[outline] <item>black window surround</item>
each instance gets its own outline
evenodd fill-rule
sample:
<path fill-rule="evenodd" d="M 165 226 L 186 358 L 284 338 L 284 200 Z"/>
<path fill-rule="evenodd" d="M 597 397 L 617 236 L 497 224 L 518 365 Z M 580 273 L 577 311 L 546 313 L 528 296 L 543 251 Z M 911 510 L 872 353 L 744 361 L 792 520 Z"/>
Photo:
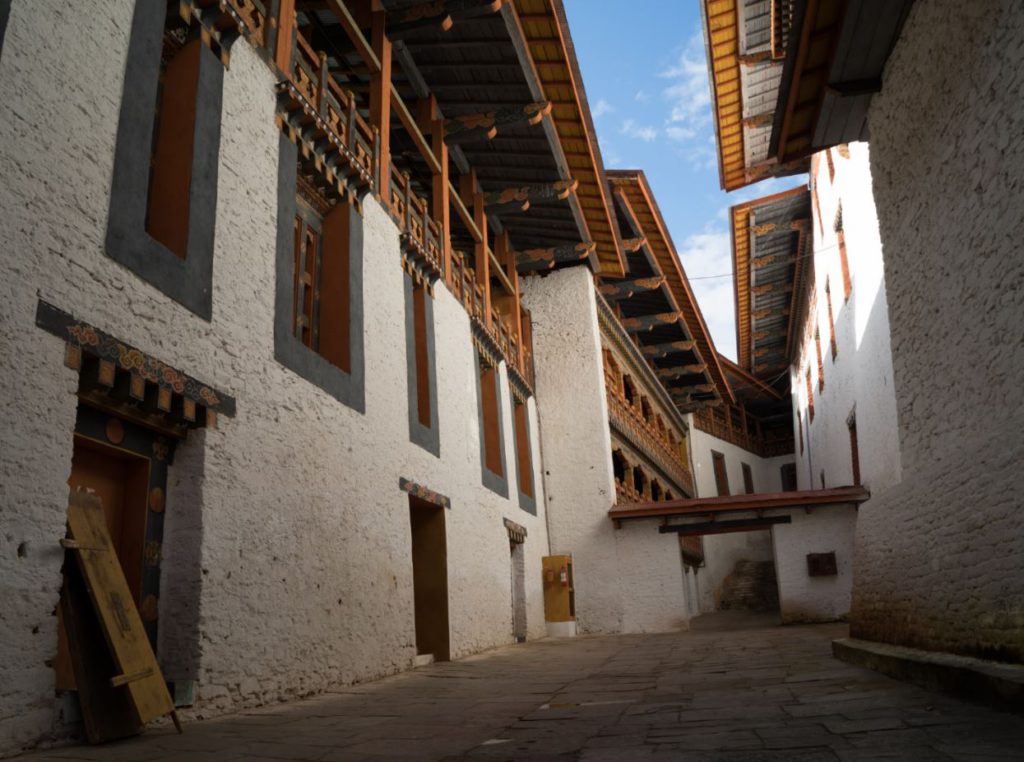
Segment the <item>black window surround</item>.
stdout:
<path fill-rule="evenodd" d="M 201 46 L 195 117 L 190 190 L 187 256 L 183 259 L 149 235 L 146 229 L 151 158 L 167 4 L 158 2 L 138 2 L 135 8 L 128 51 L 117 136 L 106 239 L 106 254 L 206 321 L 212 319 L 212 271 L 224 69 L 219 59 L 205 46 Z"/>
<path fill-rule="evenodd" d="M 303 344 L 292 332 L 293 313 L 294 223 L 297 210 L 296 191 L 296 172 L 299 149 L 283 133 L 279 139 L 278 210 L 274 334 L 275 359 L 280 363 L 359 413 L 365 413 L 363 311 L 363 219 L 355 204 L 349 206 L 349 291 L 350 373 L 346 372 Z"/>
<path fill-rule="evenodd" d="M 419 420 L 418 409 L 419 390 L 416 362 L 416 348 L 414 302 L 414 284 L 411 275 L 405 273 L 403 278 L 405 301 L 405 323 L 407 360 L 408 396 L 410 440 L 435 456 L 440 458 L 440 449 L 436 368 L 435 358 L 436 354 L 433 311 L 433 299 L 425 296 L 424 303 L 429 390 L 428 395 L 431 415 L 430 426 L 426 426 Z"/>

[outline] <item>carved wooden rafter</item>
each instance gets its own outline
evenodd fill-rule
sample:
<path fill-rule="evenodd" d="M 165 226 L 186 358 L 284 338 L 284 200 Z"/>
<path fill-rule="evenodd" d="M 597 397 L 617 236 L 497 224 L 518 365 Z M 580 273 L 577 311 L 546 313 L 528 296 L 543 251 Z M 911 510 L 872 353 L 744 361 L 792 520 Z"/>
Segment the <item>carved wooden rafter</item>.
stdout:
<path fill-rule="evenodd" d="M 512 106 L 486 112 L 461 115 L 445 120 L 445 140 L 448 144 L 464 142 L 472 140 L 491 140 L 496 136 L 500 128 L 523 123 L 531 125 L 539 124 L 545 115 L 551 112 L 552 105 L 550 101 L 529 103 L 523 106 Z"/>
<path fill-rule="evenodd" d="M 665 276 L 654 276 L 630 281 L 611 282 L 602 284 L 599 288 L 601 294 L 607 298 L 616 299 L 622 299 L 629 298 L 636 294 L 653 291 L 662 287 L 666 281 Z"/>
<path fill-rule="evenodd" d="M 621 321 L 623 326 L 627 331 L 634 332 L 641 332 L 650 330 L 656 327 L 674 325 L 682 320 L 682 314 L 679 312 L 666 312 L 661 313 L 625 318 Z"/>
<path fill-rule="evenodd" d="M 566 199 L 578 188 L 578 181 L 574 179 L 568 179 L 542 184 L 508 188 L 483 194 L 484 204 L 488 212 L 516 211 L 520 212 L 529 209 L 531 203 L 540 203 Z"/>
<path fill-rule="evenodd" d="M 560 264 L 577 263 L 582 261 L 593 255 L 597 244 L 593 242 L 581 242 L 542 249 L 534 249 L 515 253 L 516 269 L 519 274 L 524 274 L 552 269 Z"/>
<path fill-rule="evenodd" d="M 659 359 L 673 353 L 694 350 L 696 343 L 692 340 L 679 340 L 655 345 L 640 347 L 643 354 L 646 359 Z"/>
<path fill-rule="evenodd" d="M 400 40 L 423 30 L 448 32 L 458 20 L 470 19 L 499 12 L 503 4 L 503 0 L 487 0 L 483 3 L 479 0 L 433 0 L 393 11 L 387 13 L 387 35 L 392 40 Z"/>

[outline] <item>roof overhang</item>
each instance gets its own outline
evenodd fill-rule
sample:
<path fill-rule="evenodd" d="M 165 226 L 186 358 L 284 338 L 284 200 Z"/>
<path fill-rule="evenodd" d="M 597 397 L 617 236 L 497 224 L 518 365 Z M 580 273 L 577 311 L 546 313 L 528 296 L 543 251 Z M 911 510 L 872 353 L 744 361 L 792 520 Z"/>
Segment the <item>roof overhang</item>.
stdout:
<path fill-rule="evenodd" d="M 780 82 L 778 101 L 773 121 L 769 154 L 781 162 L 799 161 L 820 150 L 843 143 L 867 139 L 867 113 L 873 94 L 881 89 L 883 70 L 914 0 L 794 0 L 791 30 Z"/>
<path fill-rule="evenodd" d="M 609 170 L 607 174 L 614 195 L 619 202 L 640 240 L 639 249 L 647 253 L 653 261 L 656 274 L 665 278 L 661 288 L 667 291 L 669 302 L 677 310 L 686 332 L 678 338 L 692 340 L 694 346 L 688 351 L 696 355 L 697 363 L 705 367 L 700 371 L 682 375 L 679 383 L 689 384 L 690 378 L 699 376 L 703 379 L 696 386 L 712 388 L 690 393 L 692 404 L 685 403 L 680 406 L 681 411 L 690 412 L 693 405 L 699 406 L 709 401 L 719 400 L 734 401 L 733 395 L 721 366 L 718 354 L 667 227 L 642 170 Z M 645 344 L 655 345 L 665 339 L 641 336 L 641 350 Z M 656 361 L 666 370 L 670 367 L 670 360 Z M 678 353 L 669 356 L 684 356 Z"/>
<path fill-rule="evenodd" d="M 732 245 L 736 315 L 738 366 L 759 378 L 784 371 L 788 364 L 790 347 L 801 291 L 804 260 L 810 239 L 810 193 L 805 185 L 738 205 L 731 208 Z"/>
<path fill-rule="evenodd" d="M 766 178 L 792 175 L 808 171 L 806 160 L 783 163 L 776 161 L 768 151 L 783 65 L 783 41 L 790 38 L 789 19 L 793 0 L 702 0 L 701 5 L 718 151 L 721 186 L 726 191 L 734 190 Z"/>
<path fill-rule="evenodd" d="M 522 34 L 529 51 L 533 68 L 544 90 L 544 98 L 553 104 L 551 117 L 572 176 L 579 183 L 576 193 L 592 241 L 596 244 L 596 253 L 600 273 L 620 278 L 624 272 L 621 242 L 616 228 L 604 172 L 604 167 L 562 0 L 518 0 L 515 4 L 505 3 L 502 9 L 513 32 Z"/>

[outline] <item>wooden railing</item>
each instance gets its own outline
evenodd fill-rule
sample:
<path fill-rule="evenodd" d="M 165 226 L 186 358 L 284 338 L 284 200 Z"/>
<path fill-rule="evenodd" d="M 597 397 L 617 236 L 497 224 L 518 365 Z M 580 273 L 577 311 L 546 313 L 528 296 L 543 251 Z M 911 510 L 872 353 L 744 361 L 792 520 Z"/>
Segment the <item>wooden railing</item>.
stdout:
<path fill-rule="evenodd" d="M 264 47 L 268 44 L 267 33 L 267 13 L 265 5 L 259 0 L 227 0 L 227 4 L 236 16 L 248 30 L 250 40 L 255 47 Z"/>
<path fill-rule="evenodd" d="M 615 424 L 630 431 L 636 442 L 660 468 L 690 495 L 694 494 L 693 477 L 677 443 L 674 447 L 656 427 L 644 419 L 638 406 L 630 404 L 618 389 L 606 385 L 610 419 Z"/>
<path fill-rule="evenodd" d="M 446 284 L 471 316 L 482 325 L 504 359 L 533 388 L 534 382 L 533 355 L 528 311 L 522 310 L 518 323 L 524 326 L 520 336 L 514 314 L 505 314 L 486 302 L 489 293 L 477 282 L 477 275 L 460 252 L 452 252 L 450 273 L 444 273 L 446 231 L 442 223 L 433 216 L 430 203 L 413 189 L 409 176 L 389 161 L 381 161 L 380 134 L 359 113 L 355 96 L 340 85 L 330 73 L 325 54 L 315 50 L 301 33 L 296 31 L 289 83 L 291 108 L 299 109 L 299 99 L 305 101 L 306 121 L 296 131 L 323 130 L 321 123 L 310 125 L 309 108 L 320 119 L 348 166 L 332 160 L 328 169 L 343 178 L 358 175 L 364 188 L 370 183 L 376 192 L 383 183 L 375 180 L 385 171 L 389 188 L 382 202 L 400 229 L 405 260 L 432 282 L 439 279 Z M 245 19 L 256 19 L 263 8 L 254 0 L 232 0 L 232 8 Z"/>
<path fill-rule="evenodd" d="M 389 188 L 391 216 L 399 227 L 402 237 L 403 252 L 414 260 L 415 267 L 420 270 L 430 274 L 432 280 L 443 275 L 443 226 L 430 215 L 428 202 L 413 191 L 409 174 L 402 172 L 392 163 Z"/>
<path fill-rule="evenodd" d="M 717 438 L 735 445 L 761 457 L 774 457 L 794 453 L 794 442 L 791 434 L 774 435 L 769 432 L 750 431 L 749 427 L 738 425 L 733 421 L 730 413 L 717 413 L 718 408 L 705 408 L 694 413 L 694 422 L 697 428 Z"/>
<path fill-rule="evenodd" d="M 379 138 L 375 131 L 359 113 L 354 95 L 340 86 L 328 70 L 325 54 L 316 52 L 302 35 L 297 32 L 295 55 L 290 79 L 297 91 L 316 111 L 340 143 L 338 146 L 355 169 L 372 178 L 376 176 Z"/>

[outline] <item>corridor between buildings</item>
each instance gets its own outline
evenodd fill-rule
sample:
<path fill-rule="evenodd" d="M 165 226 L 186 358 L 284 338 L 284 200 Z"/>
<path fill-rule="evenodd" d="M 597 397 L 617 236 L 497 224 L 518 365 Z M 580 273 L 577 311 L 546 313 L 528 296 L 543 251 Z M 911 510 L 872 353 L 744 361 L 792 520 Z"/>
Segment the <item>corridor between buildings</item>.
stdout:
<path fill-rule="evenodd" d="M 317 697 L 190 725 L 185 735 L 177 736 L 169 725 L 128 741 L 99 748 L 73 747 L 30 755 L 25 760 L 216 760 L 257 759 L 350 761 L 395 759 L 580 760 L 584 762 L 661 759 L 712 760 L 875 760 L 882 758 L 923 760 L 1012 758 L 1020 752 L 1020 717 L 960 702 L 832 659 L 829 639 L 843 635 L 845 625 L 777 626 L 771 615 L 725 612 L 696 618 L 691 633 L 550 639 L 497 649 L 456 662 L 440 663 L 371 683 L 340 688 Z"/>

